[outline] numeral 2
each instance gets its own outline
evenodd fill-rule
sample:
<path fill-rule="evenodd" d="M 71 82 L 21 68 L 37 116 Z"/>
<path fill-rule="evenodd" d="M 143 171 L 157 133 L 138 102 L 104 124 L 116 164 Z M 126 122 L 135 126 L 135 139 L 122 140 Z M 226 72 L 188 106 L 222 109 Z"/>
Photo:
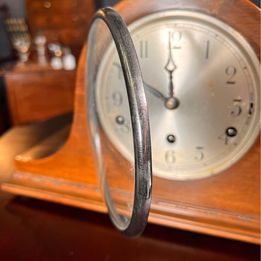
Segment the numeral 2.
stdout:
<path fill-rule="evenodd" d="M 228 66 L 225 71 L 225 72 L 228 77 L 227 81 L 225 82 L 228 84 L 234 84 L 236 83 L 234 79 L 237 72 L 236 67 L 232 66 Z"/>

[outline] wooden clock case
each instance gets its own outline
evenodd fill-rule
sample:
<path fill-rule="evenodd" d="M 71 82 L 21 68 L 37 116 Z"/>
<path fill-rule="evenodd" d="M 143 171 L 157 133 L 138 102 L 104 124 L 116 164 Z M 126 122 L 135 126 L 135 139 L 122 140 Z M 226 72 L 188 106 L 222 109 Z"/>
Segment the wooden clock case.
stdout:
<path fill-rule="evenodd" d="M 195 181 L 172 181 L 155 177 L 153 181 L 153 194 L 149 222 L 192 231 L 259 244 L 260 242 L 260 144 L 259 138 L 247 154 L 238 162 L 227 170 L 215 176 Z M 22 154 L 16 157 L 15 164 L 16 170 L 7 182 L 2 185 L 2 189 L 16 194 L 28 196 L 78 207 L 101 212 L 107 211 L 103 201 L 96 175 L 96 169 L 90 143 L 90 137 L 86 119 L 86 106 L 87 94 L 85 90 L 85 69 L 86 46 L 82 52 L 78 67 L 74 116 L 73 123 L 69 137 L 62 148 L 52 155 L 41 159 L 26 158 Z M 218 18 L 231 26 L 241 33 L 249 42 L 259 58 L 260 38 L 260 28 L 259 24 L 260 10 L 249 1 L 243 0 L 210 1 L 206 0 L 138 0 L 134 1 L 126 0 L 120 2 L 115 8 L 128 24 L 141 17 L 156 11 L 171 9 L 177 9 L 194 10 L 211 15 Z"/>

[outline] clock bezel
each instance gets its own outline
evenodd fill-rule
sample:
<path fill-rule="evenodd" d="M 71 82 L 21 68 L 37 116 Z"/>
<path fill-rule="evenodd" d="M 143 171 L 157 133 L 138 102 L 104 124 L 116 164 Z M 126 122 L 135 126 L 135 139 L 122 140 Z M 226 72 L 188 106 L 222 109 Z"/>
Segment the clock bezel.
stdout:
<path fill-rule="evenodd" d="M 87 65 L 87 76 L 86 87 L 89 93 L 88 100 L 88 108 L 89 128 L 95 157 L 97 164 L 97 170 L 104 199 L 111 219 L 116 228 L 127 236 L 137 236 L 141 234 L 146 227 L 151 201 L 152 177 L 151 150 L 150 129 L 149 120 L 146 97 L 143 85 L 142 76 L 134 46 L 132 40 L 125 24 L 118 13 L 111 8 L 103 8 L 98 11 L 93 19 L 88 37 L 88 47 L 86 59 Z M 124 74 L 125 84 L 128 97 L 129 109 L 132 121 L 131 125 L 133 133 L 134 160 L 133 164 L 134 168 L 134 181 L 133 202 L 130 217 L 118 212 L 111 195 L 111 190 L 107 181 L 107 169 L 104 162 L 102 144 L 105 140 L 100 130 L 100 126 L 99 115 L 97 115 L 96 101 L 96 92 L 97 86 L 95 68 L 98 55 L 95 46 L 98 40 L 97 36 L 99 28 L 98 26 L 99 22 L 104 24 L 107 31 L 111 36 L 116 48 Z M 105 155 L 109 157 L 110 153 Z"/>

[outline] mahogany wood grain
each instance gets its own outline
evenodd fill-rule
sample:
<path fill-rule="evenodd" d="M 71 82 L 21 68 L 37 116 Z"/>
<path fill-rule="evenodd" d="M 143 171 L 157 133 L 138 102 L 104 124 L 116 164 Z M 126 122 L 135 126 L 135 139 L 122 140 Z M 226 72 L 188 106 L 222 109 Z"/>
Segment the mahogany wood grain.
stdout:
<path fill-rule="evenodd" d="M 200 180 L 183 182 L 179 181 L 171 181 L 155 178 L 153 184 L 153 199 L 149 221 L 154 223 L 197 232 L 254 243 L 260 243 L 260 141 L 257 139 L 256 143 L 244 157 L 232 167 L 218 175 Z M 15 162 L 16 170 L 8 183 L 3 184 L 2 189 L 15 193 L 98 211 L 106 212 L 99 188 L 86 119 L 86 100 L 87 94 L 85 88 L 85 66 L 86 48 L 84 48 L 79 64 L 77 75 L 75 104 L 73 125 L 69 138 L 61 150 L 49 157 L 36 160 L 25 161 L 21 158 Z M 250 43 L 259 58 L 260 36 L 260 28 L 259 24 L 260 12 L 253 4 L 245 0 L 210 1 L 204 0 L 165 0 L 159 1 L 155 0 L 145 1 L 140 0 L 134 1 L 126 0 L 119 3 L 115 8 L 123 17 L 128 24 L 140 17 L 153 12 L 170 8 L 195 10 L 215 16 L 232 26 L 242 34 Z"/>

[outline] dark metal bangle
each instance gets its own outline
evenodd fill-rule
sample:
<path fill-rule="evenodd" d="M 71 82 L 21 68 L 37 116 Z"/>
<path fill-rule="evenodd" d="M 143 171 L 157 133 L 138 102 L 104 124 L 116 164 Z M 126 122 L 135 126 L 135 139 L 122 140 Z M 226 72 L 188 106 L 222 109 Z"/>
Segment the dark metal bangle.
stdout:
<path fill-rule="evenodd" d="M 89 40 L 88 45 L 92 46 L 96 44 L 90 41 L 95 30 L 91 30 L 98 19 L 102 19 L 108 28 L 115 43 L 122 67 L 128 96 L 133 134 L 134 155 L 135 165 L 135 187 L 132 214 L 130 218 L 123 216 L 116 211 L 115 207 L 110 195 L 104 171 L 103 162 L 100 145 L 100 137 L 97 130 L 97 119 L 89 125 L 97 161 L 98 161 L 99 173 L 105 200 L 111 220 L 116 227 L 125 234 L 129 236 L 137 236 L 142 233 L 147 223 L 151 200 L 152 176 L 151 153 L 151 145 L 149 119 L 147 105 L 141 72 L 134 45 L 126 25 L 119 14 L 111 8 L 103 8 L 97 12 L 93 19 L 89 35 Z M 95 113 L 95 109 L 93 105 L 95 97 L 94 94 L 94 87 L 87 76 L 88 80 L 87 84 L 88 92 L 88 112 L 89 120 L 92 119 Z M 87 73 L 92 73 L 91 68 Z"/>

